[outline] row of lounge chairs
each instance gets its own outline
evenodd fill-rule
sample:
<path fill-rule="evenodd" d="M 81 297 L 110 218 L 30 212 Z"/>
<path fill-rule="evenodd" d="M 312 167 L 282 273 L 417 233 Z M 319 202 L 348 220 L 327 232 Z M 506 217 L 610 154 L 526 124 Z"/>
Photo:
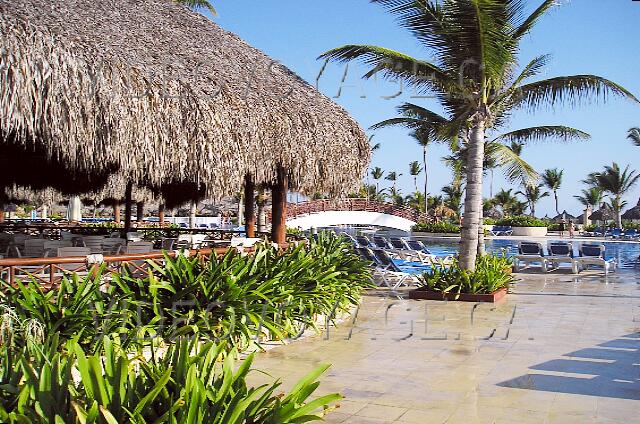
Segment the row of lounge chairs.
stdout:
<path fill-rule="evenodd" d="M 427 266 L 444 263 L 447 264 L 451 262 L 451 257 L 440 258 L 430 252 L 426 246 L 421 241 L 402 238 L 400 237 L 393 237 L 387 238 L 379 236 L 375 236 L 371 239 L 365 236 L 356 236 L 355 238 L 344 234 L 352 240 L 355 246 L 376 249 L 380 249 L 386 252 L 391 258 L 410 263 Z"/>
<path fill-rule="evenodd" d="M 489 229 L 489 234 L 492 236 L 510 236 L 513 234 L 513 230 L 511 226 L 502 226 L 494 225 L 490 231 Z"/>
<path fill-rule="evenodd" d="M 608 229 L 600 227 L 596 227 L 593 232 L 586 232 L 582 233 L 582 236 L 589 237 L 602 237 L 614 239 L 627 240 L 640 240 L 640 231 L 635 229 L 624 229 L 618 228 Z"/>
<path fill-rule="evenodd" d="M 521 242 L 519 245 L 519 254 L 515 257 L 514 264 L 514 271 L 518 271 L 533 264 L 538 264 L 542 272 L 559 269 L 562 264 L 569 264 L 574 275 L 592 266 L 602 267 L 606 275 L 610 271 L 615 271 L 618 265 L 614 259 L 605 259 L 605 246 L 600 244 L 590 244 L 584 243 L 579 246 L 578 257 L 574 253 L 574 249 L 572 243 L 568 242 L 550 242 L 548 245 L 548 252 L 545 252 L 542 243 L 532 242 Z"/>

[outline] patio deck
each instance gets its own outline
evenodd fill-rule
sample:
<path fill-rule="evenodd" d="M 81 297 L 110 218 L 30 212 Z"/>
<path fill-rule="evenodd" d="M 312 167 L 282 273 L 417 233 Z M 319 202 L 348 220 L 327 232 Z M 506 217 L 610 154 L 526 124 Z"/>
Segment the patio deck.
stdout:
<path fill-rule="evenodd" d="M 383 292 L 371 293 L 365 297 L 354 324 L 347 322 L 325 334 L 303 340 L 259 354 L 254 366 L 278 376 L 285 376 L 284 388 L 288 388 L 299 378 L 319 364 L 329 362 L 333 365 L 322 378 L 319 393 L 339 392 L 346 396 L 337 409 L 327 414 L 326 421 L 332 423 L 603 423 L 635 422 L 640 413 L 640 274 L 628 271 L 610 275 L 606 281 L 600 272 L 589 271 L 577 276 L 566 274 L 523 274 L 506 301 L 497 305 L 483 304 L 476 307 L 469 303 L 425 301 L 412 301 L 390 297 Z M 252 380 L 259 382 L 269 377 L 255 374 Z"/>

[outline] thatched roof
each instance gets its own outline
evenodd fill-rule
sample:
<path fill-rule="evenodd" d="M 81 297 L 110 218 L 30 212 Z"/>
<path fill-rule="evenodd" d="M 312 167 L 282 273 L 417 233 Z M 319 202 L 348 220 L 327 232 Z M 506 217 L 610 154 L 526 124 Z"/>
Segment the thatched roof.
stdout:
<path fill-rule="evenodd" d="M 246 173 L 252 174 L 258 184 L 275 181 L 277 165 L 290 169 L 291 188 L 305 192 L 347 192 L 359 182 L 368 164 L 370 152 L 364 132 L 345 111 L 286 68 L 204 17 L 168 0 L 0 0 L 0 126 L 4 140 L 13 139 L 24 151 L 43 150 L 48 159 L 54 159 L 79 172 L 92 172 L 115 166 L 131 182 L 156 186 L 174 183 L 204 184 L 208 195 L 220 197 L 238 190 Z"/>
<path fill-rule="evenodd" d="M 571 220 L 575 220 L 579 218 L 570 214 L 565 210 L 563 212 L 556 216 L 552 218 L 552 221 L 558 223 L 564 220 L 566 222 L 570 221 Z"/>
<path fill-rule="evenodd" d="M 639 200 L 636 206 L 628 210 L 623 214 L 622 215 L 622 219 L 629 220 L 640 220 L 640 200 Z"/>
<path fill-rule="evenodd" d="M 615 213 L 611 206 L 607 203 L 603 203 L 600 209 L 596 211 L 588 217 L 590 220 L 599 221 L 606 221 L 615 219 Z"/>

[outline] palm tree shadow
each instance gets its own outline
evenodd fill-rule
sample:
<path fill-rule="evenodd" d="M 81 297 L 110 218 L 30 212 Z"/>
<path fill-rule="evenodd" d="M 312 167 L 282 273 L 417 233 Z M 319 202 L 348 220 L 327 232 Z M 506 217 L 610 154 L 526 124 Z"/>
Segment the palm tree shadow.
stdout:
<path fill-rule="evenodd" d="M 497 384 L 503 387 L 552 392 L 635 400 L 640 400 L 640 333 L 634 333 L 597 345 L 597 347 L 581 349 L 564 355 L 565 358 L 551 360 L 529 368 L 534 372 Z"/>

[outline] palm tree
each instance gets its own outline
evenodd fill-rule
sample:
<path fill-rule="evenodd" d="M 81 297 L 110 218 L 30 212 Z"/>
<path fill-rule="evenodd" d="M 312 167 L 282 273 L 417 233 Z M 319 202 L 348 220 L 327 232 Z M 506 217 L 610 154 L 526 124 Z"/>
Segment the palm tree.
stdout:
<path fill-rule="evenodd" d="M 506 190 L 502 189 L 497 193 L 492 200 L 495 205 L 500 207 L 503 215 L 505 216 L 522 215 L 526 207 L 526 203 L 521 202 L 516 198 L 512 192 L 512 189 Z"/>
<path fill-rule="evenodd" d="M 574 196 L 577 200 L 587 208 L 590 207 L 594 209 L 598 208 L 602 204 L 603 194 L 602 189 L 598 187 L 590 187 L 590 188 L 582 190 L 582 195 L 578 196 Z"/>
<path fill-rule="evenodd" d="M 460 264 L 463 269 L 474 270 L 478 246 L 478 236 L 482 212 L 482 180 L 486 132 L 503 127 L 516 109 L 526 107 L 530 110 L 565 101 L 573 102 L 595 95 L 617 94 L 637 101 L 633 95 L 617 84 L 594 75 L 579 75 L 527 82 L 541 72 L 548 59 L 547 55 L 534 58 L 518 72 L 518 56 L 522 39 L 557 1 L 546 0 L 528 16 L 524 14 L 526 0 L 421 0 L 373 0 L 397 16 L 401 26 L 409 30 L 429 52 L 429 59 L 421 60 L 390 49 L 368 45 L 348 45 L 331 50 L 320 56 L 325 59 L 346 62 L 359 59 L 372 68 L 365 74 L 365 78 L 380 74 L 395 81 L 400 81 L 422 93 L 433 93 L 442 106 L 447 116 L 434 115 L 451 122 L 450 136 L 462 132 L 468 145 L 465 210 L 460 253 Z"/>
<path fill-rule="evenodd" d="M 375 182 L 376 192 L 379 192 L 379 180 L 383 177 L 384 173 L 384 172 L 380 167 L 376 167 L 371 171 L 371 175 Z"/>
<path fill-rule="evenodd" d="M 616 214 L 616 223 L 618 228 L 622 227 L 621 211 L 626 203 L 622 198 L 640 179 L 640 175 L 634 170 L 630 170 L 628 165 L 624 170 L 621 170 L 618 164 L 614 162 L 611 166 L 605 166 L 604 171 L 593 174 L 590 177 L 594 177 L 602 191 L 611 195 L 611 204 Z"/>
<path fill-rule="evenodd" d="M 398 178 L 399 177 L 403 175 L 404 174 L 398 174 L 398 173 L 394 171 L 389 171 L 386 176 L 385 179 L 392 182 L 392 188 L 393 192 L 396 192 L 396 186 Z"/>
<path fill-rule="evenodd" d="M 414 180 L 414 184 L 416 193 L 420 192 L 419 191 L 417 182 L 417 178 L 422 171 L 423 170 L 420 165 L 418 161 L 414 161 L 409 164 L 409 172 L 411 176 L 413 176 Z M 426 197 L 426 193 L 425 191 L 425 195 Z"/>
<path fill-rule="evenodd" d="M 456 212 L 459 215 L 462 203 L 462 199 L 464 194 L 464 188 L 462 183 L 458 181 L 454 181 L 450 184 L 442 188 L 442 191 L 445 195 L 444 205 Z"/>
<path fill-rule="evenodd" d="M 632 141 L 635 146 L 639 146 L 640 148 L 640 128 L 636 127 L 632 128 L 628 131 L 628 133 L 627 138 L 631 141 Z"/>
<path fill-rule="evenodd" d="M 555 168 L 553 169 L 547 169 L 542 175 L 542 180 L 545 186 L 553 192 L 555 200 L 555 204 L 556 212 L 559 216 L 559 206 L 558 195 L 557 193 L 560 188 L 562 184 L 562 180 L 564 171 Z"/>
<path fill-rule="evenodd" d="M 422 147 L 423 153 L 423 164 L 422 164 L 425 176 L 424 186 L 425 200 L 425 213 L 428 213 L 428 180 L 427 163 L 427 159 L 428 147 L 430 143 L 429 133 L 421 129 L 417 129 L 410 134 L 418 143 Z"/>
<path fill-rule="evenodd" d="M 215 16 L 217 16 L 217 12 L 213 5 L 207 0 L 174 0 L 175 2 L 183 5 L 193 10 L 203 9 L 207 10 Z"/>
<path fill-rule="evenodd" d="M 535 218 L 535 206 L 542 198 L 550 196 L 548 192 L 543 192 L 542 190 L 543 184 L 524 184 L 524 192 L 520 191 L 516 192 L 516 194 L 520 194 L 524 196 L 528 204 L 531 216 Z"/>

